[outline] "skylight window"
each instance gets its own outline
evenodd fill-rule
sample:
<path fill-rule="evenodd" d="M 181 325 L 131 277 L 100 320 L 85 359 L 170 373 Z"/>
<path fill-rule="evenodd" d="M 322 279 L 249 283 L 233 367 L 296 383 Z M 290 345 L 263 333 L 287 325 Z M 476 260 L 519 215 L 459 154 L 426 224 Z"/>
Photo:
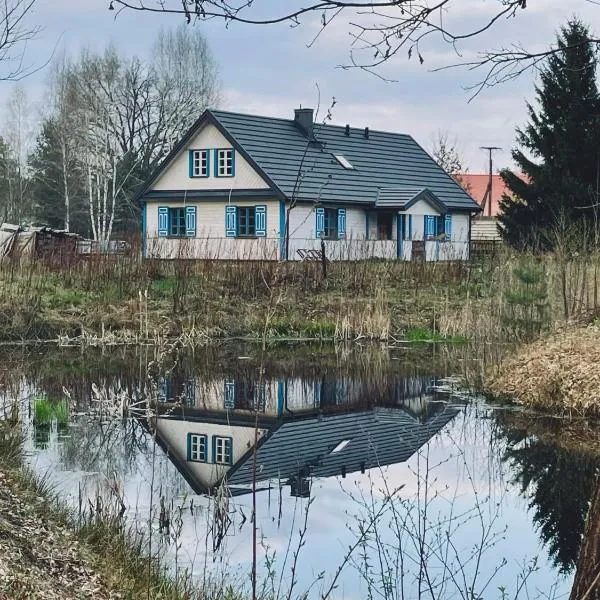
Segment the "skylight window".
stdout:
<path fill-rule="evenodd" d="M 340 154 L 333 154 L 333 155 L 338 162 L 344 169 L 352 170 L 356 168 L 342 155 Z"/>
<path fill-rule="evenodd" d="M 336 446 L 331 452 L 331 454 L 333 454 L 341 451 L 349 444 L 351 440 L 344 440 L 339 443 Z"/>

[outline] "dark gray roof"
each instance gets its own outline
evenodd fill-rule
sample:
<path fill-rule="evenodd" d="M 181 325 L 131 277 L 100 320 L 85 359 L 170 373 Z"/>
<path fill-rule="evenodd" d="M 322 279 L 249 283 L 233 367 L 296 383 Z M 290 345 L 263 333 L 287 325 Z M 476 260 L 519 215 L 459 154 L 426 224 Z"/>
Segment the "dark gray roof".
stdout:
<path fill-rule="evenodd" d="M 259 448 L 256 456 L 257 480 L 263 481 L 277 478 L 286 479 L 302 473 L 305 477 L 308 472 L 315 477 L 339 476 L 344 468 L 347 473 L 406 461 L 424 444 L 460 412 L 457 407 L 445 406 L 443 410 L 422 423 L 402 409 L 378 409 L 357 413 L 318 417 L 285 423 L 268 435 Z M 229 486 L 243 486 L 252 484 L 253 460 L 247 456 L 245 462 L 236 466 L 228 478 Z M 341 451 L 332 454 L 332 450 L 343 440 L 351 440 Z"/>
<path fill-rule="evenodd" d="M 315 135 L 317 142 L 307 144 L 307 138 L 292 120 L 235 113 L 210 109 L 209 114 L 213 117 L 286 198 L 293 196 L 300 165 L 304 174 L 297 194 L 298 200 L 356 203 L 373 205 L 380 189 L 405 187 L 420 190 L 427 188 L 448 208 L 477 211 L 480 206 L 441 168 L 410 135 L 370 130 L 367 138 L 363 129 L 350 128 L 347 136 L 344 127 L 315 124 Z M 342 154 L 355 168 L 346 170 L 335 158 L 334 154 Z"/>

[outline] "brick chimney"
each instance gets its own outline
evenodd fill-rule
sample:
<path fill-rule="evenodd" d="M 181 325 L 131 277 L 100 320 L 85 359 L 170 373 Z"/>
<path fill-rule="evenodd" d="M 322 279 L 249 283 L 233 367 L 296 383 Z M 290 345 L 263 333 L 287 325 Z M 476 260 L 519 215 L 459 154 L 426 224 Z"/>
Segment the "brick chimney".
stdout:
<path fill-rule="evenodd" d="M 294 110 L 294 122 L 306 136 L 310 141 L 314 141 L 314 132 L 313 128 L 314 122 L 314 110 L 311 108 L 299 108 Z"/>

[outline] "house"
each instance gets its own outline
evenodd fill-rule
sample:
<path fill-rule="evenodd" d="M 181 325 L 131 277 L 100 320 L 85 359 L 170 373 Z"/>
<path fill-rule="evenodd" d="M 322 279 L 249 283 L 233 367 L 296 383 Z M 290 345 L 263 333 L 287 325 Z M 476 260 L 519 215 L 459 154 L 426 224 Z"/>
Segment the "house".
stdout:
<path fill-rule="evenodd" d="M 297 260 L 324 244 L 327 259 L 350 260 L 373 257 L 402 259 L 453 260 L 468 258 L 472 216 L 480 211 L 478 204 L 408 135 L 315 123 L 313 108 L 296 109 L 292 120 L 207 109 L 169 154 L 137 195 L 143 207 L 144 256 L 162 258 L 188 258 Z"/>
<path fill-rule="evenodd" d="M 448 394 L 438 389 L 431 378 L 414 376 L 394 379 L 375 402 L 365 382 L 342 377 L 326 377 L 311 379 L 291 377 L 257 381 L 228 379 L 209 382 L 180 382 L 172 387 L 176 397 L 184 391 L 185 402 L 177 404 L 168 396 L 161 402 L 152 424 L 158 442 L 196 493 L 211 493 L 225 482 L 231 495 L 247 494 L 252 489 L 254 452 L 256 446 L 256 480 L 262 490 L 274 480 L 289 486 L 292 495 L 307 495 L 310 478 L 339 476 L 406 461 L 458 414 L 459 408 L 448 403 Z"/>
<path fill-rule="evenodd" d="M 472 242 L 501 242 L 497 218 L 500 212 L 500 202 L 503 196 L 512 194 L 499 174 L 491 174 L 491 190 L 490 192 L 490 174 L 472 174 L 468 173 L 457 176 L 460 182 L 481 207 L 481 213 L 472 221 Z"/>

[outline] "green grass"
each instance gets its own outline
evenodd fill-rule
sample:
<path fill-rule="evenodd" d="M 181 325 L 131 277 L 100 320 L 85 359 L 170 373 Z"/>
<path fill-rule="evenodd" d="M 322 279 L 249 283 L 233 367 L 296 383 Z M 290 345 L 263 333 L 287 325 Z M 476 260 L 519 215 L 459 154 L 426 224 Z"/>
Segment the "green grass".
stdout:
<path fill-rule="evenodd" d="M 406 330 L 405 339 L 410 342 L 443 342 L 462 343 L 466 342 L 466 338 L 459 336 L 444 336 L 437 332 L 427 328 L 413 328 Z"/>
<path fill-rule="evenodd" d="M 51 400 L 45 397 L 34 398 L 34 422 L 36 426 L 46 426 L 55 422 L 59 425 L 68 425 L 70 413 L 68 401 L 64 399 L 56 401 Z"/>

